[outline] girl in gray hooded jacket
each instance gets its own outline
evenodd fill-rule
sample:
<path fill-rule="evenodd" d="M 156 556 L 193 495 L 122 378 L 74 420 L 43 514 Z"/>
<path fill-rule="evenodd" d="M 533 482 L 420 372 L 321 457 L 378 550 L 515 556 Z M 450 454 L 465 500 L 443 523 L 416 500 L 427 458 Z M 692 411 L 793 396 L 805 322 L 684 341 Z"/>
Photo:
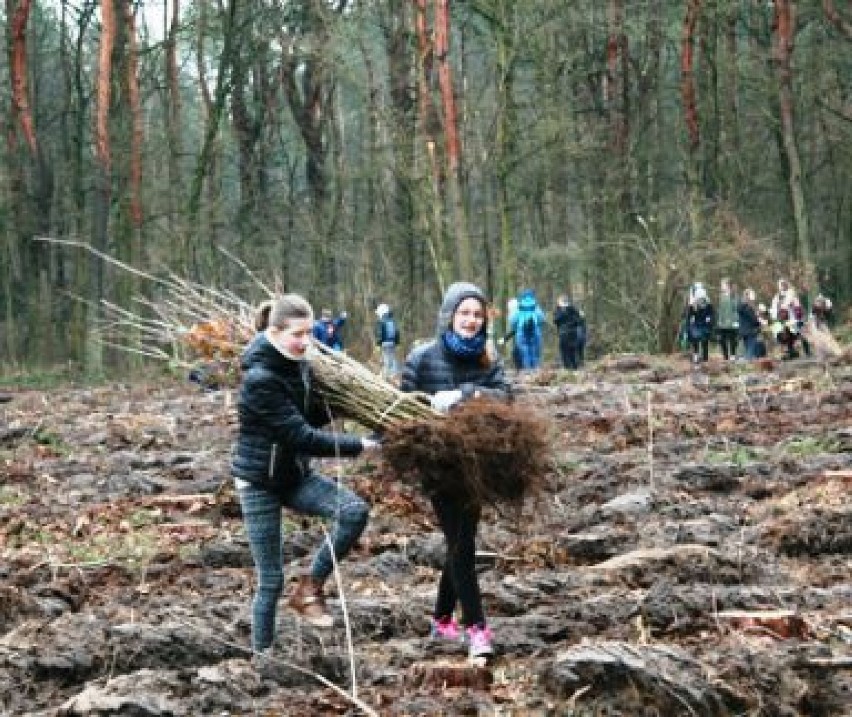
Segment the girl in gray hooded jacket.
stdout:
<path fill-rule="evenodd" d="M 402 391 L 421 391 L 431 395 L 433 408 L 446 412 L 459 402 L 477 396 L 508 398 L 510 391 L 501 362 L 487 352 L 487 300 L 481 290 L 473 284 L 460 282 L 450 286 L 446 293 L 439 314 L 437 338 L 414 350 L 406 360 L 401 381 Z M 432 620 L 432 636 L 437 639 L 467 642 L 471 660 L 492 655 L 491 632 L 486 623 L 475 567 L 475 540 L 481 509 L 448 495 L 435 494 L 429 496 L 446 542 L 447 552 L 438 588 L 437 598 Z M 457 602 L 461 605 L 462 631 L 453 616 Z"/>

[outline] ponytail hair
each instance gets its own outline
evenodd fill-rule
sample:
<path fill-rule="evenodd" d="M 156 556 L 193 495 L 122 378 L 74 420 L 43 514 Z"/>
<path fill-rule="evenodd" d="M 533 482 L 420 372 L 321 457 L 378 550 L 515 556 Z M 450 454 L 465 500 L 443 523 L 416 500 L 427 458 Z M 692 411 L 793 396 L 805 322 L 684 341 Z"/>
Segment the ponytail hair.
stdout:
<path fill-rule="evenodd" d="M 269 325 L 269 319 L 273 304 L 273 300 L 266 300 L 257 307 L 254 317 L 254 327 L 257 332 L 263 332 Z"/>

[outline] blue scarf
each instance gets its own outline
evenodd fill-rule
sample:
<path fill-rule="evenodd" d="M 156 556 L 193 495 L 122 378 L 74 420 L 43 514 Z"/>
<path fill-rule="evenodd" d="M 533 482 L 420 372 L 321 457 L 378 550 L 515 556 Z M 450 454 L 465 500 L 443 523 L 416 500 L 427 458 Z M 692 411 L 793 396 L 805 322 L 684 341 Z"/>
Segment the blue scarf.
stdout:
<path fill-rule="evenodd" d="M 450 330 L 446 330 L 441 336 L 444 347 L 454 356 L 461 359 L 471 360 L 479 358 L 485 352 L 486 342 L 486 335 L 484 331 L 471 338 L 465 338 Z"/>

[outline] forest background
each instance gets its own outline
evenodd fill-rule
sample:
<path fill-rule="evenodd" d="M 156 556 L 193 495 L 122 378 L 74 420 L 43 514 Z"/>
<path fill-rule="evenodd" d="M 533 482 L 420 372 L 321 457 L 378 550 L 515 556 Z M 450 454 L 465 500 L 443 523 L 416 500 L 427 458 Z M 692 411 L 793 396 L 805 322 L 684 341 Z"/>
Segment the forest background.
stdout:
<path fill-rule="evenodd" d="M 302 292 L 318 307 L 349 310 L 348 344 L 356 353 L 369 351 L 376 303 L 392 304 L 407 339 L 431 334 L 442 289 L 457 277 L 480 282 L 499 307 L 522 287 L 534 287 L 546 309 L 565 291 L 585 308 L 598 351 L 671 351 L 689 282 L 702 279 L 712 290 L 725 275 L 768 302 L 781 275 L 812 296 L 823 290 L 842 308 L 852 297 L 852 13 L 848 0 L 575 0 L 164 0 L 51 0 L 5 0 L 0 76 L 4 139 L 0 146 L 0 369 L 65 364 L 76 372 L 98 374 L 125 366 L 128 358 L 103 348 L 103 301 L 144 311 L 140 298 L 157 299 L 157 284 L 110 265 L 86 250 L 35 238 L 71 239 L 160 277 L 170 274 L 228 289 L 250 301 L 263 299 L 252 272 L 277 288 Z"/>

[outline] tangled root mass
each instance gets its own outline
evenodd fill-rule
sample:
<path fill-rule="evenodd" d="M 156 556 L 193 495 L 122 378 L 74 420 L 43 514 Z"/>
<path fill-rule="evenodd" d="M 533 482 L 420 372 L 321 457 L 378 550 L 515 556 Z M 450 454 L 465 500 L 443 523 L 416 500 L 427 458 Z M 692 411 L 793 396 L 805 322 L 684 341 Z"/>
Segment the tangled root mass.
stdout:
<path fill-rule="evenodd" d="M 447 416 L 398 425 L 389 429 L 385 437 L 382 453 L 390 468 L 400 479 L 418 482 L 427 495 L 451 496 L 476 505 L 510 503 L 520 503 L 525 497 L 541 488 L 551 465 L 551 448 L 547 423 L 530 408 L 512 404 L 478 399 L 464 402 Z"/>

